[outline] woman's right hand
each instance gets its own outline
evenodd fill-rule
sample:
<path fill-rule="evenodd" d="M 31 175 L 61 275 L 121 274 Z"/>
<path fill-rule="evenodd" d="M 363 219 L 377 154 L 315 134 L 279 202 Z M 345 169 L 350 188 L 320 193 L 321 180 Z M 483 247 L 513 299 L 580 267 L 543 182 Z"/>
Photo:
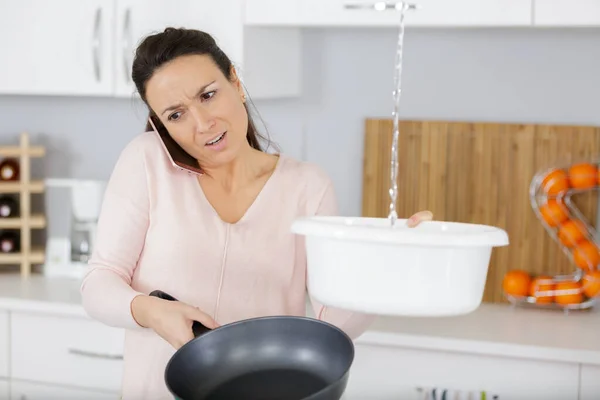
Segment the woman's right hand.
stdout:
<path fill-rule="evenodd" d="M 179 301 L 171 301 L 152 296 L 141 295 L 134 298 L 131 304 L 132 315 L 140 326 L 152 329 L 176 349 L 178 349 L 194 338 L 192 327 L 193 321 L 198 321 L 211 330 L 219 326 L 209 315 L 190 305 Z"/>

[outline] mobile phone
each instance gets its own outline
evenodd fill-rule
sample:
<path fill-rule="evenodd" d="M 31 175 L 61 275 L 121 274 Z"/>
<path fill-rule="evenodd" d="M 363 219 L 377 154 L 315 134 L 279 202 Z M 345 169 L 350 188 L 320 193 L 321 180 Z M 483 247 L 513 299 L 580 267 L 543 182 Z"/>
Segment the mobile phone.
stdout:
<path fill-rule="evenodd" d="M 197 160 L 184 150 L 169 134 L 165 128 L 158 130 L 151 116 L 148 119 L 153 130 L 158 137 L 171 163 L 174 167 L 186 172 L 202 175 L 203 173 L 199 165 Z"/>

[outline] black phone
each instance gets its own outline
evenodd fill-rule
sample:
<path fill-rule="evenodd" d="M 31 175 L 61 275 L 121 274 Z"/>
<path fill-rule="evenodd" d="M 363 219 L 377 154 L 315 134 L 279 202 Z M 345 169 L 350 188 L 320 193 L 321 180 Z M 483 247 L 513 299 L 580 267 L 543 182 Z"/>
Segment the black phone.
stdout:
<path fill-rule="evenodd" d="M 158 137 L 163 147 L 173 166 L 188 173 L 194 173 L 202 176 L 203 172 L 200 167 L 197 160 L 183 149 L 170 135 L 166 129 L 161 124 L 161 130 L 157 129 L 157 125 L 151 116 L 149 118 L 149 122 L 153 130 Z"/>

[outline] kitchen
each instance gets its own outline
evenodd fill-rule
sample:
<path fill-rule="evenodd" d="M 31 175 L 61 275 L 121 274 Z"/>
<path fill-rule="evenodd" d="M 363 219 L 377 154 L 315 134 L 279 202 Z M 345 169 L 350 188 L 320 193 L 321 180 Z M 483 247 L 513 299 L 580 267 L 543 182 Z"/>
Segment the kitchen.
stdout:
<path fill-rule="evenodd" d="M 343 9 L 341 1 L 222 0 L 218 3 L 178 2 L 179 8 L 160 0 L 147 1 L 125 0 L 55 0 L 4 1 L 0 7 L 2 62 L 0 68 L 0 146 L 31 146 L 31 172 L 22 164 L 22 176 L 31 176 L 31 209 L 34 216 L 45 216 L 30 223 L 32 243 L 43 246 L 71 236 L 72 191 L 67 187 L 46 185 L 41 193 L 33 183 L 52 179 L 106 181 L 122 148 L 144 128 L 147 114 L 127 77 L 128 53 L 139 37 L 166 24 L 188 25 L 214 31 L 242 68 L 243 80 L 273 140 L 289 155 L 321 165 L 334 179 L 342 215 L 362 216 L 364 197 L 365 119 L 390 119 L 392 109 L 393 65 L 397 37 L 396 16 L 389 12 Z M 598 101 L 600 56 L 600 1 L 572 0 L 568 7 L 556 0 L 460 0 L 449 4 L 441 0 L 421 0 L 421 8 L 407 15 L 400 117 L 404 120 L 588 126 L 599 127 Z M 498 394 L 499 399 L 592 399 L 600 388 L 600 350 L 594 328 L 600 327 L 600 317 L 595 309 L 577 312 L 544 311 L 512 307 L 501 299 L 499 276 L 491 276 L 484 304 L 476 312 L 462 317 L 434 319 L 382 317 L 356 342 L 357 354 L 347 392 L 347 399 L 425 398 L 429 387 Z M 53 259 L 44 254 L 44 264 L 34 264 L 30 277 L 23 277 L 20 263 L 3 266 L 0 281 L 0 383 L 0 398 L 20 399 L 77 398 L 119 399 L 123 333 L 88 320 L 80 305 L 78 278 L 49 273 Z M 519 256 L 505 258 L 504 270 L 520 267 L 540 273 L 545 265 L 522 265 Z M 470 220 L 467 216 L 447 214 L 439 218 Z M 435 198 L 444 198 L 451 188 L 448 184 Z M 524 245 L 523 259 L 535 260 Z M 521 184 L 513 196 L 526 196 Z M 21 144 L 23 131 L 28 133 L 28 144 Z M 552 256 L 555 248 L 540 247 Z M 43 363 L 42 353 L 54 361 Z M 321 12 L 308 12 L 309 5 Z"/>

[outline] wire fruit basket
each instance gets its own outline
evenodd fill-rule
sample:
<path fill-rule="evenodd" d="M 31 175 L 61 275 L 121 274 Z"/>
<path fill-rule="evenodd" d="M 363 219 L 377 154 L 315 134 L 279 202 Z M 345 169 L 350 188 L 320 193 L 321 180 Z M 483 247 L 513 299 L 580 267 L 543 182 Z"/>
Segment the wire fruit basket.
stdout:
<path fill-rule="evenodd" d="M 600 297 L 600 249 L 597 231 L 573 202 L 573 196 L 584 192 L 597 191 L 600 187 L 600 160 L 582 160 L 577 162 L 543 169 L 534 176 L 530 185 L 530 199 L 532 208 L 546 230 L 574 267 L 573 272 L 565 275 L 531 274 L 526 271 L 517 269 L 507 272 L 503 280 L 503 293 L 512 305 L 549 309 L 559 309 L 565 311 L 590 309 Z"/>

